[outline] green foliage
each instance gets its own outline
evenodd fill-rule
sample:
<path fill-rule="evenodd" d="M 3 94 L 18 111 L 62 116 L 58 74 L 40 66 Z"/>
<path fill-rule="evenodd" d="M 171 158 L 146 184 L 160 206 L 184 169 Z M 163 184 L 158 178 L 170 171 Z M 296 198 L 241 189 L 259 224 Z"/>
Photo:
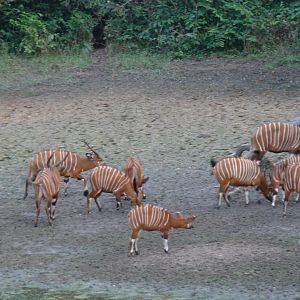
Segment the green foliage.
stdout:
<path fill-rule="evenodd" d="M 43 1 L 25 0 L 1 1 L 0 20 L 0 42 L 7 45 L 9 51 L 30 54 L 37 54 L 56 50 L 69 49 L 73 48 L 85 51 L 90 51 L 93 40 L 93 28 L 100 23 L 105 24 L 105 39 L 123 49 L 134 51 L 145 49 L 154 53 L 166 53 L 174 58 L 195 57 L 216 52 L 238 51 L 239 53 L 260 51 L 283 44 L 292 44 L 298 41 L 300 36 L 300 2 L 295 0 L 284 1 L 276 0 L 132 0 L 47 0 Z"/>
<path fill-rule="evenodd" d="M 19 50 L 20 51 L 26 54 L 38 54 L 44 52 L 48 52 L 50 49 L 55 47 L 54 41 L 54 34 L 50 34 L 47 30 L 46 26 L 40 19 L 41 15 L 30 13 L 24 12 L 20 12 L 18 17 L 14 20 L 15 19 L 10 19 L 10 23 L 14 28 L 17 33 L 17 35 L 20 39 Z"/>
<path fill-rule="evenodd" d="M 298 2 L 292 1 L 288 4 L 278 3 L 274 1 L 238 0 L 234 1 L 224 0 L 212 0 L 190 1 L 175 0 L 171 1 L 165 0 L 154 0 L 152 1 L 132 1 L 122 5 L 114 0 L 113 14 L 107 19 L 107 26 L 108 38 L 112 41 L 125 45 L 129 49 L 147 48 L 157 52 L 171 53 L 173 57 L 178 58 L 192 56 L 196 56 L 221 50 L 226 51 L 233 49 L 240 51 L 262 48 L 267 45 L 289 41 L 299 40 L 299 31 L 300 25 L 299 18 L 300 8 Z"/>

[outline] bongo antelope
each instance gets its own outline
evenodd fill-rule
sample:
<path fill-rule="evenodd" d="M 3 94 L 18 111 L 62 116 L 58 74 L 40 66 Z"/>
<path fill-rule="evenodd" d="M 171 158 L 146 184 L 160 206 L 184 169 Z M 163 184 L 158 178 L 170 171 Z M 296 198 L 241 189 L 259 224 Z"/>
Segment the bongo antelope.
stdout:
<path fill-rule="evenodd" d="M 249 192 L 246 187 L 251 186 L 255 186 L 262 191 L 263 195 L 270 201 L 269 190 L 267 183 L 256 162 L 243 158 L 229 157 L 216 162 L 212 158 L 211 163 L 213 168 L 210 174 L 215 176 L 220 185 L 219 190 L 219 194 L 217 204 L 217 208 L 220 208 L 222 198 L 223 196 L 228 207 L 230 204 L 228 198 L 227 190 L 230 185 L 238 187 L 240 186 L 244 187 L 245 191 L 246 204 L 250 203 L 248 198 Z"/>
<path fill-rule="evenodd" d="M 294 164 L 286 167 L 283 180 L 284 184 L 283 183 L 284 189 L 284 211 L 283 215 L 285 216 L 287 211 L 287 207 L 289 199 L 291 193 L 294 192 L 300 193 L 300 165 L 298 164 Z"/>
<path fill-rule="evenodd" d="M 197 216 L 184 216 L 180 213 L 173 215 L 165 209 L 154 206 L 148 204 L 144 206 L 137 206 L 131 209 L 128 215 L 129 225 L 131 229 L 130 243 L 129 246 L 130 251 L 130 255 L 139 254 L 137 246 L 137 242 L 139 234 L 141 230 L 148 231 L 160 231 L 164 240 L 164 249 L 165 253 L 168 253 L 168 238 L 170 229 L 175 228 L 186 228 L 184 229 L 194 228 L 192 223 Z"/>
<path fill-rule="evenodd" d="M 296 156 L 292 156 L 288 158 L 283 160 L 280 162 L 275 164 L 271 161 L 269 161 L 272 167 L 273 167 L 271 173 L 270 172 L 270 177 L 272 189 L 272 206 L 275 207 L 276 198 L 279 190 L 279 187 L 283 185 L 283 181 L 284 173 L 285 170 L 288 165 L 296 164 L 300 164 L 300 155 Z M 298 194 L 296 201 L 298 201 L 300 195 Z M 284 192 L 283 190 L 283 194 L 284 196 Z"/>
<path fill-rule="evenodd" d="M 132 183 L 134 178 L 136 179 L 137 186 L 142 192 L 142 198 L 145 199 L 146 197 L 147 196 L 143 193 L 142 186 L 145 183 L 149 180 L 149 177 L 142 177 L 142 168 L 140 163 L 136 158 L 130 157 L 129 157 L 125 164 L 123 168 L 125 175 L 131 179 Z"/>
<path fill-rule="evenodd" d="M 269 123 L 261 126 L 256 129 L 251 139 L 251 150 L 247 158 L 260 161 L 264 155 L 267 151 L 276 153 L 283 152 L 288 152 L 294 154 L 300 154 L 300 127 L 299 127 L 285 123 Z"/>
<path fill-rule="evenodd" d="M 112 193 L 116 198 L 117 204 L 116 208 L 119 209 L 121 202 L 121 195 L 126 194 L 129 198 L 131 202 L 131 206 L 133 206 L 137 203 L 139 205 L 141 204 L 139 199 L 136 199 L 136 193 L 134 185 L 129 177 L 123 173 L 116 169 L 106 166 L 100 166 L 93 169 L 91 173 L 89 174 L 85 183 L 84 190 L 84 194 L 87 198 L 87 212 L 90 213 L 90 207 L 92 199 L 94 199 L 100 212 L 101 210 L 101 205 L 97 199 L 101 194 L 103 192 L 108 193 Z M 92 190 L 89 194 L 87 186 L 89 182 Z"/>
<path fill-rule="evenodd" d="M 46 200 L 46 206 L 45 208 L 48 219 L 48 222 L 51 227 L 52 223 L 52 220 L 54 220 L 55 208 L 57 202 L 60 185 L 60 170 L 63 166 L 60 166 L 66 159 L 69 155 L 69 153 L 62 159 L 53 164 L 53 166 L 50 166 L 50 162 L 54 155 L 54 153 L 52 153 L 48 160 L 44 169 L 38 173 L 34 182 L 32 182 L 34 186 L 35 193 L 36 213 L 35 227 L 39 226 L 38 225 L 38 219 L 40 211 L 41 201 L 40 202 L 41 196 L 44 196 Z"/>
<path fill-rule="evenodd" d="M 69 152 L 68 159 L 64 161 L 60 173 L 60 175 L 64 177 L 65 187 L 65 195 L 67 195 L 67 191 L 68 187 L 69 177 L 84 181 L 86 180 L 81 176 L 81 172 L 83 172 L 92 169 L 97 166 L 102 162 L 102 159 L 98 153 L 86 142 L 85 143 L 91 151 L 91 152 L 86 153 L 86 157 L 82 157 L 76 153 L 64 150 L 43 150 L 34 155 L 34 156 L 29 162 L 28 170 L 28 174 L 25 183 L 25 187 L 24 200 L 28 194 L 28 184 L 32 181 L 34 181 L 39 171 L 43 169 L 47 166 L 47 161 L 52 154 L 53 156 L 53 162 L 60 161 Z"/>

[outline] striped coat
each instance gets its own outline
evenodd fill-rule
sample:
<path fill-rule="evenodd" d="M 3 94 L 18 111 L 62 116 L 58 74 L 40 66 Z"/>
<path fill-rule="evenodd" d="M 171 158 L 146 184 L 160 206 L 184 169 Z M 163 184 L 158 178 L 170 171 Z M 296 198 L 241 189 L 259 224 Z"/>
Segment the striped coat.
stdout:
<path fill-rule="evenodd" d="M 228 157 L 217 162 L 211 161 L 211 164 L 213 168 L 211 174 L 215 175 L 217 180 L 220 185 L 219 192 L 219 196 L 217 204 L 217 208 L 219 208 L 221 204 L 222 196 L 229 207 L 230 205 L 228 198 L 227 191 L 229 186 L 241 186 L 246 187 L 251 186 L 255 186 L 260 189 L 266 198 L 270 201 L 269 194 L 269 189 L 266 181 L 258 165 L 254 162 L 250 160 L 242 158 L 232 157 Z M 248 190 L 245 188 L 246 204 L 248 204 Z"/>
<path fill-rule="evenodd" d="M 295 164 L 287 166 L 284 175 L 284 189 L 285 193 L 284 200 L 284 215 L 286 215 L 287 210 L 287 206 L 289 199 L 291 193 L 294 192 L 300 193 L 300 165 L 298 164 Z"/>
<path fill-rule="evenodd" d="M 273 197 L 272 206 L 275 206 L 276 199 L 280 185 L 282 185 L 283 181 L 284 173 L 285 170 L 288 165 L 296 164 L 300 164 L 300 155 L 296 156 L 292 156 L 286 159 L 285 159 L 278 163 L 274 164 L 270 161 L 271 165 L 273 166 L 272 170 L 270 174 L 271 183 L 273 192 Z"/>
<path fill-rule="evenodd" d="M 101 194 L 103 192 L 108 193 L 112 193 L 116 197 L 117 203 L 117 209 L 119 209 L 121 202 L 121 195 L 125 193 L 129 198 L 133 207 L 136 203 L 136 193 L 133 185 L 129 177 L 128 177 L 123 173 L 116 169 L 106 166 L 100 166 L 93 169 L 89 175 L 86 183 L 84 189 L 84 195 L 87 196 L 87 206 L 88 214 L 90 211 L 90 205 L 93 198 L 97 205 L 99 210 L 101 210 L 101 205 L 97 199 Z M 92 190 L 89 194 L 87 185 L 88 181 Z"/>
<path fill-rule="evenodd" d="M 64 150 L 56 150 L 53 149 L 49 150 L 43 150 L 34 155 L 34 157 L 29 161 L 28 172 L 25 184 L 25 188 L 24 199 L 28 196 L 28 185 L 30 181 L 34 181 L 39 171 L 46 168 L 47 162 L 51 155 L 53 154 L 52 160 L 54 164 L 60 160 L 68 154 L 69 154 L 67 158 L 63 163 L 61 168 L 60 175 L 65 177 L 66 186 L 65 187 L 65 195 L 67 192 L 69 177 L 84 181 L 84 179 L 81 175 L 81 171 L 82 172 L 89 170 L 97 166 L 102 162 L 102 158 L 96 153 L 88 153 L 86 158 L 81 156 L 76 153 Z"/>
<path fill-rule="evenodd" d="M 144 200 L 146 197 L 146 196 L 143 192 L 142 185 L 148 181 L 150 177 L 146 177 L 142 176 L 142 167 L 140 163 L 136 158 L 130 157 L 129 157 L 126 162 L 123 168 L 123 170 L 126 176 L 129 177 L 133 184 L 135 178 L 137 185 L 137 186 L 143 194 L 142 196 Z"/>
<path fill-rule="evenodd" d="M 159 231 L 163 234 L 164 244 L 164 251 L 168 254 L 168 235 L 171 228 L 184 228 L 188 229 L 193 227 L 192 223 L 196 216 L 190 216 L 186 217 L 181 214 L 174 216 L 169 212 L 165 209 L 156 206 L 148 205 L 143 206 L 138 206 L 132 209 L 131 210 L 128 215 L 129 225 L 131 229 L 130 250 L 131 255 L 135 254 L 139 254 L 137 246 L 137 241 L 140 230 L 151 231 Z"/>
<path fill-rule="evenodd" d="M 46 208 L 45 208 L 48 219 L 49 225 L 52 225 L 52 221 L 54 218 L 55 208 L 57 200 L 60 187 L 60 171 L 61 165 L 67 158 L 70 155 L 67 153 L 65 157 L 55 163 L 50 167 L 50 160 L 53 159 L 54 155 L 51 155 L 47 162 L 44 169 L 39 172 L 36 177 L 34 182 L 32 182 L 34 186 L 35 191 L 36 213 L 36 217 L 35 226 L 39 225 L 38 224 L 38 219 L 40 211 L 41 201 L 41 196 L 44 196 L 46 200 Z"/>
<path fill-rule="evenodd" d="M 295 154 L 300 154 L 300 127 L 295 126 L 285 123 L 269 123 L 261 126 L 256 129 L 251 139 L 251 155 L 256 159 L 260 160 L 267 151 L 276 153 L 283 152 L 287 152 Z"/>

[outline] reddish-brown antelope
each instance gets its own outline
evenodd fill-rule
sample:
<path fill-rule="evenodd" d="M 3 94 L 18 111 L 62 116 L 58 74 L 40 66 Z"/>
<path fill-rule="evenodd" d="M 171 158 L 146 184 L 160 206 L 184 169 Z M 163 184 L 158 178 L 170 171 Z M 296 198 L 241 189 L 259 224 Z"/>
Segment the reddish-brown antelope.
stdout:
<path fill-rule="evenodd" d="M 139 234 L 141 230 L 148 231 L 160 231 L 164 240 L 164 251 L 168 254 L 168 238 L 170 229 L 175 228 L 186 228 L 184 229 L 194 228 L 192 223 L 197 216 L 185 216 L 180 213 L 173 215 L 165 209 L 150 205 L 146 205 L 144 206 L 137 206 L 130 211 L 128 215 L 129 223 L 131 230 L 130 242 L 129 247 L 130 251 L 130 255 L 139 254 L 137 246 L 137 242 Z"/>
<path fill-rule="evenodd" d="M 284 172 L 287 166 L 294 164 L 300 164 L 300 155 L 296 156 L 292 156 L 288 158 L 283 160 L 280 162 L 275 164 L 271 161 L 269 161 L 272 167 L 272 170 L 270 174 L 270 177 L 272 189 L 272 206 L 275 207 L 276 200 L 277 194 L 278 196 L 279 187 L 283 185 L 283 182 Z M 298 194 L 296 201 L 298 201 L 300 195 Z M 283 190 L 283 194 L 284 196 L 284 192 Z"/>
<path fill-rule="evenodd" d="M 82 172 L 92 169 L 97 166 L 102 162 L 102 158 L 100 156 L 89 144 L 85 142 L 85 143 L 91 151 L 91 152 L 86 153 L 86 157 L 82 157 L 76 153 L 64 150 L 43 150 L 34 155 L 34 156 L 29 162 L 28 170 L 28 174 L 25 183 L 25 187 L 24 200 L 28 194 L 28 184 L 32 181 L 34 181 L 39 171 L 45 168 L 47 164 L 47 161 L 52 154 L 53 156 L 53 162 L 59 161 L 69 153 L 68 159 L 64 161 L 60 173 L 64 177 L 65 185 L 65 196 L 67 193 L 69 178 L 75 178 L 79 180 L 86 181 L 81 175 L 81 171 Z"/>
<path fill-rule="evenodd" d="M 229 157 L 216 162 L 213 160 L 211 160 L 211 164 L 213 168 L 210 175 L 215 175 L 217 180 L 220 185 L 218 199 L 217 204 L 217 208 L 220 208 L 221 204 L 222 196 L 229 207 L 230 205 L 227 192 L 229 186 L 240 186 L 244 187 L 245 191 L 246 204 L 250 203 L 248 198 L 249 192 L 247 188 L 249 186 L 255 186 L 262 191 L 263 195 L 271 202 L 271 198 L 269 194 L 269 188 L 265 179 L 259 167 L 256 162 L 243 158 Z"/>
<path fill-rule="evenodd" d="M 251 150 L 247 158 L 260 161 L 267 151 L 277 153 L 284 152 L 288 152 L 294 154 L 300 154 L 300 127 L 299 127 L 285 123 L 269 123 L 261 126 L 256 129 L 251 139 Z"/>
<path fill-rule="evenodd" d="M 287 207 L 289 199 L 291 193 L 294 192 L 300 193 L 300 165 L 298 164 L 294 164 L 286 167 L 284 175 L 284 180 L 283 178 L 284 186 L 284 213 L 282 214 L 286 215 L 287 211 Z"/>
<path fill-rule="evenodd" d="M 54 155 L 53 153 L 48 160 L 45 168 L 38 173 L 34 182 L 32 182 L 34 186 L 35 192 L 36 216 L 35 227 L 39 226 L 38 225 L 38 219 L 40 211 L 41 203 L 41 196 L 44 196 L 46 200 L 46 206 L 45 208 L 48 219 L 49 225 L 52 225 L 52 220 L 54 220 L 55 209 L 58 197 L 60 186 L 60 170 L 63 166 L 60 166 L 66 159 L 69 155 L 68 152 L 63 159 L 58 161 L 51 166 L 50 167 L 50 162 Z"/>
<path fill-rule="evenodd" d="M 101 194 L 103 192 L 107 193 L 111 193 L 115 196 L 117 203 L 116 208 L 119 209 L 121 202 L 121 195 L 126 194 L 129 198 L 131 202 L 131 206 L 134 206 L 136 204 L 141 205 L 140 200 L 137 200 L 136 195 L 135 187 L 130 178 L 123 173 L 116 169 L 106 166 L 100 166 L 93 169 L 91 173 L 89 174 L 86 182 L 84 188 L 84 194 L 87 198 L 87 212 L 90 213 L 90 207 L 93 198 L 100 212 L 101 210 L 101 204 L 97 199 Z M 89 194 L 87 186 L 89 182 L 92 190 Z"/>
<path fill-rule="evenodd" d="M 150 177 L 146 177 L 142 176 L 142 167 L 140 163 L 136 158 L 130 157 L 129 157 L 125 164 L 123 168 L 123 170 L 126 176 L 130 178 L 133 184 L 134 177 L 135 178 L 137 185 L 137 186 L 143 194 L 142 193 L 142 198 L 144 199 L 147 197 L 146 196 L 143 192 L 143 190 L 142 185 L 148 181 Z"/>

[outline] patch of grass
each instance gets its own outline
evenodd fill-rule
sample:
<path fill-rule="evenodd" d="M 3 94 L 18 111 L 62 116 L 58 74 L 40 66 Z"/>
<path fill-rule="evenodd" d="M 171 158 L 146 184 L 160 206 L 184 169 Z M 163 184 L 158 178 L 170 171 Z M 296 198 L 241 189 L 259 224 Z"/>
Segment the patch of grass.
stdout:
<path fill-rule="evenodd" d="M 109 56 L 110 62 L 112 66 L 115 71 L 122 70 L 128 71 L 157 70 L 161 70 L 171 59 L 165 55 L 159 54 L 150 53 L 142 50 L 138 51 L 138 50 L 130 52 L 126 51 L 118 50 L 117 51 L 110 48 L 109 51 Z"/>
<path fill-rule="evenodd" d="M 284 44 L 277 45 L 273 47 L 267 47 L 258 52 L 258 51 L 250 53 L 244 53 L 244 57 L 247 59 L 256 60 L 261 60 L 265 61 L 266 68 L 272 69 L 281 66 L 286 66 L 290 68 L 296 68 L 300 67 L 300 40 L 290 45 Z"/>
<path fill-rule="evenodd" d="M 74 53 L 67 53 L 51 54 L 35 57 L 28 57 L 12 55 L 2 52 L 0 55 L 0 90 L 6 90 L 18 88 L 37 84 L 43 82 L 53 76 L 65 74 L 68 71 L 75 69 L 83 69 L 91 65 L 93 61 L 90 55 Z"/>

